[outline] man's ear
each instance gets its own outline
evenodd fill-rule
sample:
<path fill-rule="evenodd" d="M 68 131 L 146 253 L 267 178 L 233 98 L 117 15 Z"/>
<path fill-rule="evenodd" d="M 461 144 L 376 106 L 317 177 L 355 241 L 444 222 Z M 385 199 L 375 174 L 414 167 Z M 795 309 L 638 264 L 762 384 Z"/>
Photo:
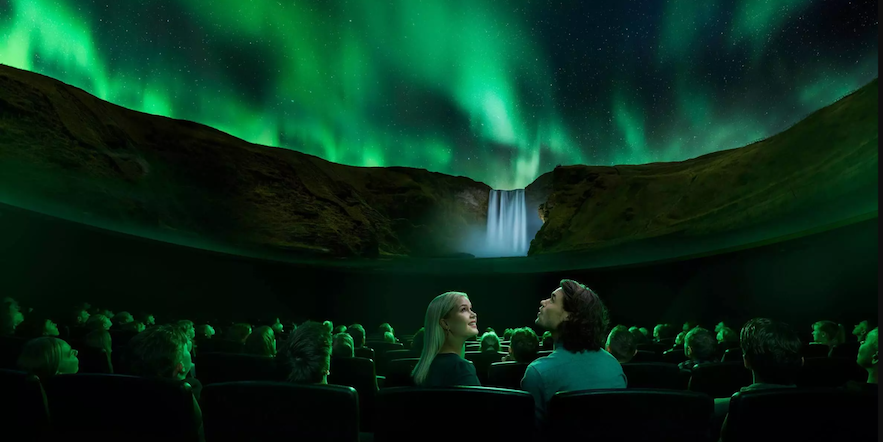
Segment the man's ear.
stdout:
<path fill-rule="evenodd" d="M 179 362 L 178 362 L 175 367 L 174 371 L 173 372 L 173 377 L 180 377 L 180 376 L 185 374 L 184 372 L 183 374 L 184 368 L 183 363 Z"/>

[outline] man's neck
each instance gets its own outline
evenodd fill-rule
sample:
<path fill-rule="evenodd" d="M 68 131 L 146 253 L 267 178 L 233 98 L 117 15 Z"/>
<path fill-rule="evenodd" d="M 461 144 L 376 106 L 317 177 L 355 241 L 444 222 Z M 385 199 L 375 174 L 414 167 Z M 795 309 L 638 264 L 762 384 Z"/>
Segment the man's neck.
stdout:
<path fill-rule="evenodd" d="M 878 367 L 874 366 L 872 368 L 868 369 L 868 374 L 867 383 L 872 384 L 878 384 L 878 375 L 877 368 Z"/>

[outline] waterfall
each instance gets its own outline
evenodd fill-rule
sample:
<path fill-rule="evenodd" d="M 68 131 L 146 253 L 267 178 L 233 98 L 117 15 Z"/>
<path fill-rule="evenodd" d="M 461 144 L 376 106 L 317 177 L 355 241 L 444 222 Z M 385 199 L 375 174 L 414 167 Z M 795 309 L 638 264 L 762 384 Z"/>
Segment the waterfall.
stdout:
<path fill-rule="evenodd" d="M 529 248 L 529 242 L 527 236 L 527 220 L 524 188 L 515 190 L 491 190 L 489 196 L 487 230 L 487 247 L 489 252 L 497 256 L 526 256 Z"/>

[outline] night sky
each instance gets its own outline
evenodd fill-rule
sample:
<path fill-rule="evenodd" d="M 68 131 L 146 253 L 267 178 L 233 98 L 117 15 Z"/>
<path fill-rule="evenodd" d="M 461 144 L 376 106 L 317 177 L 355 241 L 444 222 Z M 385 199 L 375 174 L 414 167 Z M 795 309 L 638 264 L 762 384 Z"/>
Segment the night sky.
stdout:
<path fill-rule="evenodd" d="M 779 132 L 878 76 L 878 14 L 876 1 L 822 0 L 594 0 L 590 1 L 412 0 L 147 0 L 0 0 L 0 63 L 45 74 L 81 88 L 105 100 L 140 111 L 204 123 L 252 142 L 302 151 L 340 163 L 363 166 L 410 166 L 477 179 L 497 188 L 521 188 L 558 164 L 614 165 L 683 160 L 713 151 L 738 147 Z"/>

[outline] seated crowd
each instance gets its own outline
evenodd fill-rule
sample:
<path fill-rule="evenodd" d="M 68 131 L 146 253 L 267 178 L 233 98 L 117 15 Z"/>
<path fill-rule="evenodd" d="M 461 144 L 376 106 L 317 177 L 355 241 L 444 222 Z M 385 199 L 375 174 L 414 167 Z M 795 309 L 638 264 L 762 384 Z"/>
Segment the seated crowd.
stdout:
<path fill-rule="evenodd" d="M 490 328 L 481 333 L 472 303 L 466 293 L 450 292 L 435 297 L 426 308 L 424 324 L 413 336 L 397 337 L 389 323 L 382 324 L 369 336 L 361 324 L 335 325 L 331 322 L 284 323 L 278 318 L 258 323 L 196 324 L 186 319 L 158 325 L 153 314 L 135 315 L 82 305 L 75 308 L 67 321 L 56 322 L 36 311 L 23 312 L 15 300 L 5 297 L 0 308 L 0 369 L 24 371 L 44 382 L 60 375 L 80 373 L 122 374 L 181 382 L 193 392 L 194 406 L 198 410 L 204 383 L 245 380 L 225 378 L 212 365 L 213 355 L 230 355 L 273 363 L 279 380 L 300 384 L 337 384 L 353 386 L 366 404 L 372 391 L 394 386 L 442 388 L 460 386 L 492 386 L 521 390 L 533 396 L 536 437 L 541 438 L 550 431 L 550 401 L 558 392 L 633 388 L 643 372 L 667 365 L 683 382 L 680 389 L 702 391 L 700 378 L 717 366 L 745 367 L 745 382 L 712 396 L 720 439 L 726 440 L 730 395 L 740 392 L 801 387 L 802 368 L 821 360 L 846 361 L 865 375 L 829 380 L 846 391 L 877 391 L 878 331 L 868 320 L 859 322 L 848 340 L 843 326 L 829 320 L 812 323 L 812 342 L 804 343 L 790 325 L 767 318 L 753 318 L 736 330 L 721 322 L 709 330 L 689 321 L 679 329 L 670 324 L 659 324 L 652 328 L 618 325 L 610 328 L 607 308 L 595 292 L 576 281 L 565 280 L 540 303 L 535 324 L 544 331 L 540 336 L 530 327 L 507 329 L 500 335 Z M 349 376 L 349 360 L 370 360 L 370 386 L 355 385 Z"/>

